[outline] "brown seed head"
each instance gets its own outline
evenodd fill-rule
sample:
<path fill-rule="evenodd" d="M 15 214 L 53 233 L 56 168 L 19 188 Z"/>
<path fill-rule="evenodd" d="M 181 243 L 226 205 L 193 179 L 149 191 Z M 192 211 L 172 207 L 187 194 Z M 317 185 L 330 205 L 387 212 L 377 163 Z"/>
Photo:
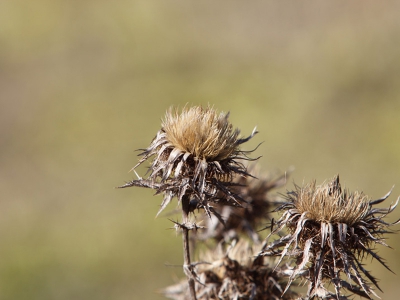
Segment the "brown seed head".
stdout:
<path fill-rule="evenodd" d="M 372 286 L 379 288 L 377 281 L 364 267 L 360 260 L 369 255 L 380 262 L 384 266 L 390 270 L 380 256 L 375 252 L 374 245 L 379 244 L 387 246 L 382 235 L 393 232 L 387 229 L 400 221 L 390 224 L 382 219 L 394 210 L 399 200 L 388 208 L 374 208 L 373 206 L 382 202 L 389 196 L 390 192 L 380 199 L 372 201 L 361 192 L 350 192 L 341 188 L 338 175 L 330 181 L 317 187 L 314 182 L 303 187 L 296 187 L 295 191 L 288 192 L 288 200 L 276 210 L 283 211 L 283 215 L 275 224 L 270 236 L 286 229 L 290 233 L 269 244 L 266 240 L 262 255 L 279 255 L 281 260 L 285 257 L 295 259 L 294 271 L 289 280 L 289 285 L 293 279 L 307 272 L 306 278 L 309 282 L 308 298 L 318 297 L 325 299 L 346 299 L 341 293 L 342 288 L 352 293 L 368 298 L 376 294 Z M 325 283 L 331 283 L 336 291 L 332 292 L 324 287 Z"/>
<path fill-rule="evenodd" d="M 240 160 L 249 160 L 246 154 L 252 151 L 241 151 L 238 147 L 258 133 L 254 130 L 252 134 L 245 138 L 239 138 L 239 129 L 232 130 L 232 126 L 228 121 L 228 114 L 219 114 L 210 107 L 204 108 L 196 106 L 189 108 L 184 108 L 180 114 L 172 109 L 167 112 L 162 124 L 162 128 L 157 134 L 148 148 L 142 150 L 140 161 L 132 170 L 151 158 L 150 174 L 147 179 L 139 178 L 128 183 L 121 187 L 137 186 L 155 189 L 159 193 L 164 193 L 164 198 L 159 213 L 164 209 L 175 195 L 180 202 L 183 197 L 194 199 L 191 203 L 195 204 L 193 208 L 204 208 L 209 216 L 213 212 L 209 202 L 215 201 L 216 194 L 223 194 L 225 199 L 240 206 L 240 196 L 231 191 L 231 180 L 237 174 L 244 176 L 249 175 Z"/>
<path fill-rule="evenodd" d="M 219 244 L 217 249 L 211 249 L 201 253 L 200 259 L 202 263 L 198 263 L 196 273 L 199 277 L 199 282 L 196 282 L 196 291 L 197 299 L 201 300 L 220 299 L 226 300 L 235 299 L 247 299 L 260 300 L 285 299 L 283 300 L 295 299 L 296 293 L 290 290 L 286 294 L 282 296 L 282 289 L 286 282 L 284 274 L 286 270 L 282 269 L 273 270 L 269 264 L 270 260 L 267 258 L 253 256 L 261 249 L 256 245 L 252 246 L 240 239 L 239 242 L 230 246 Z M 186 282 L 185 281 L 169 287 L 163 290 L 164 295 L 171 299 L 180 300 L 188 300 L 190 299 Z"/>

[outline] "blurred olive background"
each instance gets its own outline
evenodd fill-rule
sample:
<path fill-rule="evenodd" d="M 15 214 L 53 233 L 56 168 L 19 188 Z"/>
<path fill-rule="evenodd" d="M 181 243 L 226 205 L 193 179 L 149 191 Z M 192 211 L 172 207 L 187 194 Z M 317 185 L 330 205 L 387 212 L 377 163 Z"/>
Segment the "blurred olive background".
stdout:
<path fill-rule="evenodd" d="M 339 173 L 343 183 L 352 190 L 361 189 L 373 198 L 381 197 L 396 183 L 395 189 L 385 206 L 396 199 L 400 192 L 400 2 L 354 1 L 197 1 L 67 1 L 51 0 L 24 1 L 0 1 L 0 299 L 163 299 L 156 291 L 174 282 L 182 275 L 180 266 L 182 262 L 181 239 L 175 232 L 167 216 L 154 219 L 162 198 L 147 190 L 113 188 L 135 178 L 128 172 L 137 161 L 135 149 L 146 147 L 159 129 L 161 120 L 168 107 L 189 104 L 214 105 L 218 110 L 231 112 L 230 121 L 247 136 L 256 125 L 260 133 L 243 148 L 250 149 L 263 142 L 253 156 L 263 155 L 259 162 L 265 170 L 282 171 L 296 167 L 285 189 L 316 179 L 318 183 Z M 397 299 L 400 292 L 399 278 L 367 258 L 366 264 L 381 281 L 383 299 Z M 395 273 L 400 273 L 400 236 L 391 235 L 387 241 L 395 250 L 377 247 Z M 398 209 L 388 219 L 392 221 L 400 217 Z M 176 207 L 176 200 L 169 209 Z"/>

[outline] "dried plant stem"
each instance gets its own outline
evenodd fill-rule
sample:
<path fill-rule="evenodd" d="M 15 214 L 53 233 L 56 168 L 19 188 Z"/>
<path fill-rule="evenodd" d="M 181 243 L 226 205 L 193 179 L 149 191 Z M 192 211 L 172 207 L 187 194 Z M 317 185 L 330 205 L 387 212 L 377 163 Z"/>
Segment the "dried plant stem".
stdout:
<path fill-rule="evenodd" d="M 196 296 L 195 287 L 195 283 L 191 265 L 189 241 L 189 230 L 188 226 L 189 218 L 189 205 L 190 199 L 186 194 L 182 199 L 182 232 L 183 242 L 184 264 L 184 272 L 188 279 L 188 284 L 191 297 L 191 300 L 197 300 Z"/>

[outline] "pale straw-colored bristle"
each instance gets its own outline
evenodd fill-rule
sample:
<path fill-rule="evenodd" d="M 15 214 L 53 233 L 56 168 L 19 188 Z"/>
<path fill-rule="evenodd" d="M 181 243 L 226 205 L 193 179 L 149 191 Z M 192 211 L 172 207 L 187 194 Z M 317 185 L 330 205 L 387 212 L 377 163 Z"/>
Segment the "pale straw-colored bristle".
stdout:
<path fill-rule="evenodd" d="M 337 189 L 332 189 L 329 184 L 325 183 L 319 186 L 316 186 L 315 181 L 310 184 L 298 189 L 295 204 L 300 213 L 307 212 L 307 218 L 319 222 L 342 223 L 351 225 L 362 219 L 369 209 L 369 198 L 362 192 L 356 191 L 352 193 L 347 190 Z"/>
<path fill-rule="evenodd" d="M 239 130 L 237 129 L 233 130 L 233 126 L 229 123 L 228 118 L 229 114 L 221 113 L 218 114 L 212 107 L 203 108 L 195 105 L 195 107 L 185 108 L 180 113 L 172 108 L 168 110 L 162 123 L 162 127 L 166 134 L 167 140 L 174 146 L 185 152 L 190 153 L 195 157 L 209 161 L 218 160 L 224 160 L 232 155 L 238 147 L 237 140 L 238 142 Z"/>

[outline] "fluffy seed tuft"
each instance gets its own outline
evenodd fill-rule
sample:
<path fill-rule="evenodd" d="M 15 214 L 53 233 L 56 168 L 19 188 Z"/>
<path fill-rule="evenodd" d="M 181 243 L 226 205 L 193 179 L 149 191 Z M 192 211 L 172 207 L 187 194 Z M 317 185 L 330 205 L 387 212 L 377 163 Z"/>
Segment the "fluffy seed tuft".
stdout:
<path fill-rule="evenodd" d="M 209 107 L 205 108 L 199 107 L 193 107 L 183 110 L 180 115 L 177 110 L 169 109 L 166 114 L 162 124 L 162 127 L 166 134 L 166 139 L 175 147 L 185 153 L 189 153 L 195 157 L 209 161 L 219 161 L 227 159 L 237 150 L 239 145 L 238 141 L 239 131 L 238 129 L 233 130 L 233 126 L 228 122 L 229 113 L 226 114 L 222 113 L 218 114 L 216 111 Z"/>
<path fill-rule="evenodd" d="M 305 213 L 307 214 L 307 219 L 316 221 L 317 222 L 340 223 L 345 223 L 351 225 L 359 221 L 365 216 L 369 209 L 369 198 L 363 193 L 356 190 L 353 194 L 347 190 L 342 190 L 339 183 L 339 175 L 332 181 L 327 184 L 323 184 L 317 187 L 315 181 L 304 187 L 296 187 L 296 190 L 289 194 L 289 196 L 300 214 Z"/>

